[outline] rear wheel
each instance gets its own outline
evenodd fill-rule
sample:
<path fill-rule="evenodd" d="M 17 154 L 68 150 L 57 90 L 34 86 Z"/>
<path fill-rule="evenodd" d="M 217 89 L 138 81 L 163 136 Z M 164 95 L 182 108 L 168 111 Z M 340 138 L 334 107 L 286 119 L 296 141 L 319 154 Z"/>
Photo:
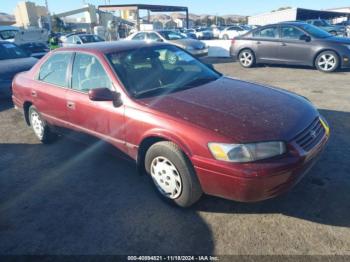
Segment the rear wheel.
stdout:
<path fill-rule="evenodd" d="M 178 146 L 171 142 L 166 141 L 162 141 L 151 146 L 146 153 L 145 162 L 145 167 L 147 172 L 151 177 L 158 193 L 166 200 L 176 204 L 182 207 L 188 207 L 198 201 L 202 194 L 201 188 L 193 167 L 190 161 L 186 156 L 179 148 Z"/>
<path fill-rule="evenodd" d="M 240 63 L 242 67 L 249 68 L 253 67 L 255 64 L 255 56 L 253 52 L 254 51 L 248 50 L 250 49 L 245 49 L 240 52 L 238 56 L 239 62 Z"/>
<path fill-rule="evenodd" d="M 320 53 L 317 57 L 315 61 L 315 65 L 318 70 L 324 72 L 333 72 L 338 69 L 339 65 L 339 58 L 337 54 L 335 52 L 331 51 L 327 51 Z"/>
<path fill-rule="evenodd" d="M 30 124 L 37 138 L 43 143 L 50 143 L 54 141 L 57 136 L 56 134 L 51 131 L 49 126 L 47 124 L 42 118 L 40 114 L 37 109 L 33 106 L 31 106 L 28 111 L 28 113 Z"/>

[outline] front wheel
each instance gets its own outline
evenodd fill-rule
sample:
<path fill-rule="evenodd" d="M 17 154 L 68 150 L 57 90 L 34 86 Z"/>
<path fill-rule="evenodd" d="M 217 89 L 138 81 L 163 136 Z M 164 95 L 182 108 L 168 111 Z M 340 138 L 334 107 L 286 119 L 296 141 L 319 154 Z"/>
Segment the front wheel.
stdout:
<path fill-rule="evenodd" d="M 54 141 L 56 137 L 56 134 L 51 131 L 50 128 L 46 122 L 42 118 L 40 114 L 37 109 L 33 106 L 32 105 L 29 109 L 28 113 L 30 125 L 32 128 L 36 136 L 41 142 L 45 144 L 50 143 Z"/>
<path fill-rule="evenodd" d="M 335 52 L 331 51 L 325 51 L 318 55 L 315 61 L 315 65 L 316 67 L 319 71 L 328 73 L 329 72 L 333 72 L 338 69 L 339 65 L 339 58 L 337 54 Z"/>
<path fill-rule="evenodd" d="M 145 157 L 145 167 L 147 172 L 151 177 L 158 193 L 165 199 L 174 203 L 182 207 L 188 207 L 198 201 L 202 194 L 200 184 L 190 161 L 184 153 L 179 148 L 176 144 L 166 141 L 159 142 L 151 146 L 148 150 Z"/>
<path fill-rule="evenodd" d="M 250 50 L 249 49 L 245 49 L 240 52 L 238 56 L 239 62 L 240 63 L 242 67 L 246 68 L 250 68 L 254 66 L 255 64 L 255 57 L 254 53 Z"/>

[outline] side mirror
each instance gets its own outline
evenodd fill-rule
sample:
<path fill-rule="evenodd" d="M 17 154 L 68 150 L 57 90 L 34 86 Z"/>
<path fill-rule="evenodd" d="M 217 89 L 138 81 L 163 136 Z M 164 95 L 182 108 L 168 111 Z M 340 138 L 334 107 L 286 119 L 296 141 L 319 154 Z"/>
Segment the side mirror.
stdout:
<path fill-rule="evenodd" d="M 80 45 L 81 43 L 82 45 L 81 41 L 77 41 L 76 44 Z"/>
<path fill-rule="evenodd" d="M 311 41 L 311 37 L 307 35 L 302 35 L 302 37 L 301 35 L 299 39 L 306 42 L 310 42 Z"/>
<path fill-rule="evenodd" d="M 158 37 L 157 42 L 164 42 L 164 40 L 160 38 L 159 39 Z"/>
<path fill-rule="evenodd" d="M 122 104 L 121 96 L 120 93 L 114 92 L 107 88 L 95 88 L 97 89 L 92 89 L 88 91 L 89 99 L 92 101 L 112 101 L 114 106 L 117 107 L 121 106 Z"/>

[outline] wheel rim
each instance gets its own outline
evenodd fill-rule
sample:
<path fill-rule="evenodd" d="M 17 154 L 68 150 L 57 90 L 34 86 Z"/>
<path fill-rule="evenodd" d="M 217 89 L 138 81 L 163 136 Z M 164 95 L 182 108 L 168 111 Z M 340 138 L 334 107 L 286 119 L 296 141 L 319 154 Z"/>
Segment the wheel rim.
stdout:
<path fill-rule="evenodd" d="M 36 111 L 33 111 L 30 117 L 31 121 L 30 121 L 35 134 L 40 140 L 43 137 L 44 129 L 43 121 L 41 119 L 39 115 Z"/>
<path fill-rule="evenodd" d="M 151 175 L 154 182 L 156 186 L 160 193 L 166 197 L 171 199 L 175 199 L 179 197 L 182 191 L 182 181 L 179 173 L 175 166 L 171 161 L 164 157 L 159 156 L 159 157 L 154 158 L 151 164 Z"/>
<path fill-rule="evenodd" d="M 249 52 L 242 52 L 240 56 L 240 60 L 241 64 L 243 64 L 245 66 L 250 66 L 252 64 L 253 60 L 253 55 Z"/>
<path fill-rule="evenodd" d="M 330 54 L 325 54 L 321 56 L 318 62 L 318 66 L 324 71 L 330 71 L 334 69 L 335 69 L 337 63 L 336 61 L 336 57 L 334 55 Z"/>

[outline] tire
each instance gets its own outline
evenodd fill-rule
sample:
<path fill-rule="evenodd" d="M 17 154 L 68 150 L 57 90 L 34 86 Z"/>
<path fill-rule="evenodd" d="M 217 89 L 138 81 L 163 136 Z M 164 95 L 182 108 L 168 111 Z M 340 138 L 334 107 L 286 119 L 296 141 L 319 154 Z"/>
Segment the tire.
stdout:
<path fill-rule="evenodd" d="M 198 201 L 203 193 L 193 167 L 190 161 L 177 145 L 168 141 L 163 141 L 153 144 L 147 151 L 145 158 L 145 169 L 150 176 L 157 191 L 163 199 L 168 202 L 173 203 L 181 207 L 188 207 Z"/>
<path fill-rule="evenodd" d="M 339 57 L 335 52 L 331 51 L 326 51 L 321 53 L 316 57 L 315 62 L 315 66 L 319 71 L 323 72 L 328 73 L 336 71 L 339 67 L 340 63 Z"/>
<path fill-rule="evenodd" d="M 36 106 L 30 106 L 30 107 L 28 111 L 28 117 L 29 121 L 34 133 L 36 136 L 42 143 L 47 144 L 52 143 L 57 137 L 57 135 L 51 131 L 49 126 L 48 125 L 45 120 L 43 120 L 40 114 L 36 108 L 34 107 Z"/>
<path fill-rule="evenodd" d="M 245 68 L 251 68 L 255 66 L 256 62 L 255 55 L 253 51 L 249 49 L 245 49 L 241 51 L 240 52 L 238 56 L 238 60 L 241 66 Z"/>

